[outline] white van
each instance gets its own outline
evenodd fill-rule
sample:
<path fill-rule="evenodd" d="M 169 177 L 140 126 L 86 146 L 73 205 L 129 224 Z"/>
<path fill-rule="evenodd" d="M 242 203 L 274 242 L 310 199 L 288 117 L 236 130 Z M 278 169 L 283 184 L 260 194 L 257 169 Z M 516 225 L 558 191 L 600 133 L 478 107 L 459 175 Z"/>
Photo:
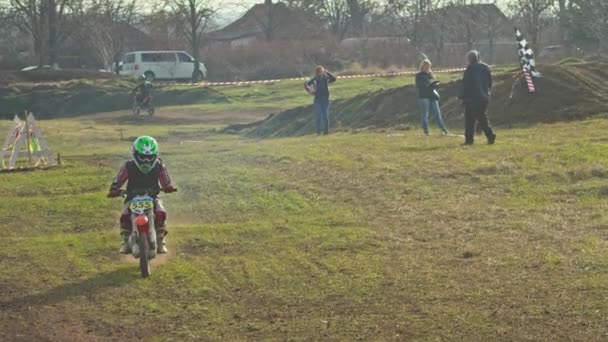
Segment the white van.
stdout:
<path fill-rule="evenodd" d="M 184 51 L 135 51 L 124 54 L 120 71 L 120 75 L 132 76 L 137 77 L 144 74 L 149 80 L 160 79 L 167 80 L 192 79 L 192 75 L 194 71 L 195 61 L 193 57 Z M 199 61 L 199 74 L 197 78 L 199 81 L 207 77 L 207 71 L 203 63 Z"/>

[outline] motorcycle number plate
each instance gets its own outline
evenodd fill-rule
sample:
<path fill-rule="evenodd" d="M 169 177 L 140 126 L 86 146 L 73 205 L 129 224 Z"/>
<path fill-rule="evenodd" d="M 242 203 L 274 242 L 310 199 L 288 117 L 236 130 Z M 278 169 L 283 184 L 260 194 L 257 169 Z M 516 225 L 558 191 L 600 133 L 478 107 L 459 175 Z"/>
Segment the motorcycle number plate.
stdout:
<path fill-rule="evenodd" d="M 129 206 L 130 210 L 134 212 L 138 212 L 148 210 L 150 210 L 154 208 L 154 204 L 152 199 L 134 199 L 130 204 Z"/>

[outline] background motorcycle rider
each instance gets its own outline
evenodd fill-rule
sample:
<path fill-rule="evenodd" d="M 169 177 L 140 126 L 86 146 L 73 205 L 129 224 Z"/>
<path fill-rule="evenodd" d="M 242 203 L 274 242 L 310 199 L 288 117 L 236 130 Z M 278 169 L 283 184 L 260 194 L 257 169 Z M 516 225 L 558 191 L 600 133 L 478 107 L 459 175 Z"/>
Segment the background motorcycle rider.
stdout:
<path fill-rule="evenodd" d="M 120 196 L 120 188 L 127 182 L 125 206 L 122 211 L 120 220 L 122 244 L 119 252 L 125 254 L 129 253 L 128 240 L 132 229 L 131 216 L 128 205 L 130 200 L 137 194 L 132 193 L 136 189 L 150 189 L 152 193 L 147 194 L 154 198 L 154 202 L 155 226 L 158 240 L 157 253 L 167 253 L 167 250 L 164 239 L 167 234 L 166 225 L 166 212 L 158 196 L 161 190 L 168 194 L 177 190 L 171 185 L 171 179 L 166 167 L 158 156 L 158 144 L 155 139 L 149 136 L 140 136 L 133 144 L 132 153 L 133 159 L 124 162 L 111 185 L 108 197 L 116 197 Z"/>
<path fill-rule="evenodd" d="M 144 99 L 149 96 L 151 95 L 153 87 L 152 83 L 148 81 L 146 77 L 142 75 L 138 77 L 138 84 L 132 91 L 132 92 L 135 96 L 136 102 L 138 106 L 141 106 Z"/>

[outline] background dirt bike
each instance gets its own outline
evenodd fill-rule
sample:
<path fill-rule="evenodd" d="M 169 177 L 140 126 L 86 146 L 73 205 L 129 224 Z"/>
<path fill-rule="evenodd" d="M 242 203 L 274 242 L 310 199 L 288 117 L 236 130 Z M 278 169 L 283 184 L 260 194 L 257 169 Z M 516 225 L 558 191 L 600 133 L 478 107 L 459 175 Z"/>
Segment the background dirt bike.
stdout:
<path fill-rule="evenodd" d="M 154 99 L 152 95 L 149 95 L 145 97 L 139 102 L 135 96 L 134 100 L 133 109 L 133 114 L 135 115 L 139 115 L 142 110 L 145 110 L 152 117 L 155 113 L 155 108 L 153 103 L 153 99 Z"/>

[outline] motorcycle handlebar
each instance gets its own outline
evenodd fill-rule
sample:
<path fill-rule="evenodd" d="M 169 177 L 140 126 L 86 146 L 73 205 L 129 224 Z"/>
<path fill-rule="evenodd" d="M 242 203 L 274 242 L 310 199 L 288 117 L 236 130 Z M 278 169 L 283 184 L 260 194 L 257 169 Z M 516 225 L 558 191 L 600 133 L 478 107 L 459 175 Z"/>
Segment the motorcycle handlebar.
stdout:
<path fill-rule="evenodd" d="M 157 194 L 157 189 L 153 189 L 149 188 L 151 189 L 135 189 L 131 190 L 131 193 L 137 195 L 146 195 Z M 120 196 L 125 197 L 129 194 L 128 193 L 125 189 L 120 189 L 115 192 L 116 196 L 113 197 L 118 197 Z M 166 193 L 170 193 L 177 192 L 177 188 L 170 188 L 168 189 L 162 189 L 158 190 L 158 193 L 162 192 Z"/>

